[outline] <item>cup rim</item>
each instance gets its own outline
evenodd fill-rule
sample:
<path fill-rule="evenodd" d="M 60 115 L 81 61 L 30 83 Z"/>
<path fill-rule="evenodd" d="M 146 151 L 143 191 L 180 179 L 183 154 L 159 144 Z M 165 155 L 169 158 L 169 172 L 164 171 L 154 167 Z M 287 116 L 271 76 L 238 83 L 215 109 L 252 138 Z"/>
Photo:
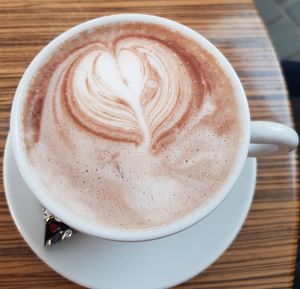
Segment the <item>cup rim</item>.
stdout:
<path fill-rule="evenodd" d="M 250 141 L 250 116 L 248 104 L 244 90 L 238 77 L 232 66 L 222 53 L 210 42 L 200 34 L 190 28 L 172 20 L 156 16 L 144 14 L 112 14 L 114 15 L 105 16 L 90 20 L 77 25 L 69 29 L 58 36 L 43 48 L 35 57 L 25 71 L 20 81 L 15 94 L 12 107 L 10 123 L 12 139 L 13 150 L 19 170 L 25 182 L 40 202 L 44 206 L 56 216 L 68 225 L 81 232 L 106 239 L 121 241 L 142 241 L 155 239 L 165 237 L 181 231 L 193 225 L 205 217 L 217 207 L 225 198 L 238 178 L 245 162 L 248 152 L 248 148 Z M 84 222 L 77 217 L 71 212 L 67 212 L 55 201 L 50 196 L 43 192 L 43 187 L 38 178 L 34 177 L 34 173 L 27 160 L 22 139 L 22 133 L 21 129 L 23 106 L 29 84 L 33 76 L 40 66 L 55 49 L 62 43 L 71 37 L 85 30 L 95 27 L 117 22 L 132 22 L 155 23 L 174 29 L 192 38 L 198 43 L 207 49 L 218 61 L 230 78 L 235 87 L 239 108 L 241 123 L 243 129 L 243 133 L 235 167 L 222 188 L 215 193 L 214 198 L 207 203 L 203 207 L 199 207 L 186 215 L 165 226 L 155 227 L 143 229 L 123 229 L 93 224 L 89 221 Z"/>

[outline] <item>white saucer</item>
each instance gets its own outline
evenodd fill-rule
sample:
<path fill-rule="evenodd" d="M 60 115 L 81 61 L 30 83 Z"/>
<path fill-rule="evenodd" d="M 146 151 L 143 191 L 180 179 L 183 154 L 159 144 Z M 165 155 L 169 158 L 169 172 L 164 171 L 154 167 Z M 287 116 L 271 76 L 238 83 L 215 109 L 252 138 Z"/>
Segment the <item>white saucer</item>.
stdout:
<path fill-rule="evenodd" d="M 57 272 L 72 281 L 90 288 L 136 289 L 160 288 L 172 287 L 189 279 L 201 272 L 210 265 L 226 250 L 238 233 L 246 217 L 251 204 L 254 192 L 256 176 L 256 159 L 247 159 L 245 166 L 238 181 L 228 196 L 219 207 L 208 216 L 197 224 L 182 232 L 159 240 L 144 242 L 123 243 L 104 240 L 79 233 L 69 240 L 50 248 L 43 248 L 44 228 L 41 206 L 27 187 L 19 173 L 13 154 L 9 139 L 8 139 L 5 150 L 4 165 L 4 182 L 7 201 L 13 218 L 21 234 L 33 251 L 47 264 Z"/>

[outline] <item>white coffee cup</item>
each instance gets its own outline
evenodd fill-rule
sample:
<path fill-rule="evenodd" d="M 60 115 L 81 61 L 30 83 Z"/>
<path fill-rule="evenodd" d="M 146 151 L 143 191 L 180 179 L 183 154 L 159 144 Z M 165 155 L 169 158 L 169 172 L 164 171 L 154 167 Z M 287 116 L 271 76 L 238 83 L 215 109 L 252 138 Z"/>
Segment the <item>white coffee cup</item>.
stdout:
<path fill-rule="evenodd" d="M 238 77 L 230 64 L 217 48 L 202 36 L 191 29 L 176 22 L 159 17 L 139 14 L 122 14 L 102 17 L 80 24 L 63 33 L 46 46 L 34 59 L 25 72 L 19 84 L 14 98 L 11 116 L 11 134 L 14 154 L 21 174 L 28 186 L 40 202 L 49 210 L 63 221 L 79 231 L 99 237 L 109 239 L 121 241 L 141 241 L 154 239 L 164 237 L 176 233 L 194 224 L 202 219 L 215 209 L 224 199 L 231 189 L 237 180 L 245 163 L 247 157 L 254 157 L 284 153 L 294 150 L 298 144 L 298 135 L 293 129 L 279 123 L 263 121 L 251 121 L 247 100 L 242 86 Z M 241 124 L 244 130 L 243 139 L 242 137 L 240 149 L 237 153 L 238 161 L 231 174 L 220 191 L 218 191 L 215 198 L 204 206 L 193 211 L 189 214 L 168 225 L 156 228 L 132 230 L 134 229 L 118 229 L 92 224 L 68 211 L 63 207 L 56 203 L 43 187 L 43 185 L 30 165 L 26 156 L 23 142 L 21 129 L 22 125 L 22 114 L 25 96 L 30 82 L 32 78 L 41 65 L 57 47 L 73 36 L 83 31 L 91 28 L 123 21 L 136 21 L 146 23 L 154 23 L 174 29 L 195 40 L 203 47 L 207 48 L 218 60 L 232 80 L 236 89 L 237 99 L 242 113 Z"/>

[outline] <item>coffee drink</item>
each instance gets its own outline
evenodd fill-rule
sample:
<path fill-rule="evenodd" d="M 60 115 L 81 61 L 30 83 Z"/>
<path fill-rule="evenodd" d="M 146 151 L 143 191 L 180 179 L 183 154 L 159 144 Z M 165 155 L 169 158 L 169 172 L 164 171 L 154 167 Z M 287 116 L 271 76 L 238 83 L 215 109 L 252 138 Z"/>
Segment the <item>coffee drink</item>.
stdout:
<path fill-rule="evenodd" d="M 22 130 L 27 158 L 49 194 L 67 210 L 93 223 L 116 228 L 135 229 L 166 226 L 209 202 L 228 179 L 232 168 L 236 163 L 242 137 L 241 115 L 233 83 L 216 58 L 196 41 L 175 30 L 157 24 L 133 22 L 122 22 L 101 26 L 82 32 L 60 45 L 42 65 L 31 81 L 24 105 Z"/>

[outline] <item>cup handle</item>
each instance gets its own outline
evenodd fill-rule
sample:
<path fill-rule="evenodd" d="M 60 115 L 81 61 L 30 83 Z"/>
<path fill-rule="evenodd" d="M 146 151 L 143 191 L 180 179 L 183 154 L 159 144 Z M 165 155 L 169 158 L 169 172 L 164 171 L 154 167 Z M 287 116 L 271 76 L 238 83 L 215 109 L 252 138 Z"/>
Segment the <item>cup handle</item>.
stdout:
<path fill-rule="evenodd" d="M 289 152 L 295 149 L 299 142 L 299 138 L 295 130 L 285 125 L 279 123 L 266 121 L 251 121 L 250 128 L 251 133 L 249 150 L 248 157 L 257 157 L 273 155 L 281 154 Z"/>

